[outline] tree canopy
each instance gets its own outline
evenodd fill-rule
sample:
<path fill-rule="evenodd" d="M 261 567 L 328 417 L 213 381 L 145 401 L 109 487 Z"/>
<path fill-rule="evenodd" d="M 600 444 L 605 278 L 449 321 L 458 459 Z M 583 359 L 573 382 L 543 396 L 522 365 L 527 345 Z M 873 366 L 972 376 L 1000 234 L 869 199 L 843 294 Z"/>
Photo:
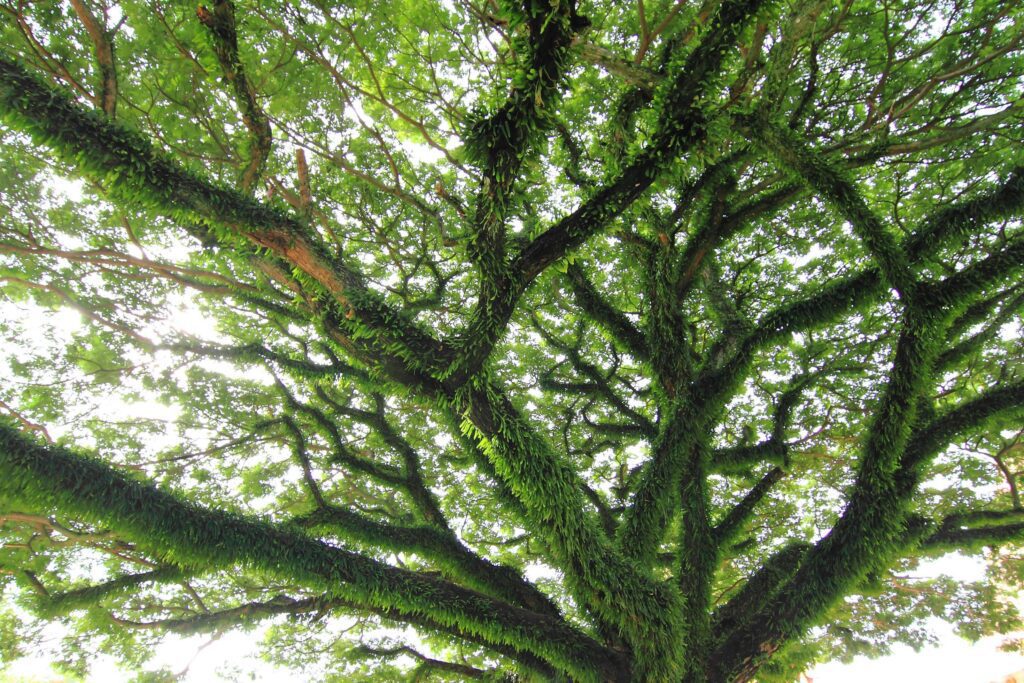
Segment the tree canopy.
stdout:
<path fill-rule="evenodd" d="M 0 1 L 0 330 L 6 343 L 0 356 L 0 656 L 11 660 L 42 635 L 45 622 L 63 623 L 62 665 L 81 672 L 94 652 L 109 652 L 140 672 L 162 636 L 262 628 L 268 658 L 322 680 L 469 679 L 624 681 L 790 681 L 813 662 L 929 642 L 928 617 L 947 619 L 969 638 L 1020 626 L 1011 598 L 1022 585 L 1024 434 L 1024 230 L 1024 5 L 996 0 L 441 1 L 209 0 L 209 7 L 166 0 Z M 916 572 L 923 561 L 953 552 L 985 559 L 987 578 L 970 584 Z"/>

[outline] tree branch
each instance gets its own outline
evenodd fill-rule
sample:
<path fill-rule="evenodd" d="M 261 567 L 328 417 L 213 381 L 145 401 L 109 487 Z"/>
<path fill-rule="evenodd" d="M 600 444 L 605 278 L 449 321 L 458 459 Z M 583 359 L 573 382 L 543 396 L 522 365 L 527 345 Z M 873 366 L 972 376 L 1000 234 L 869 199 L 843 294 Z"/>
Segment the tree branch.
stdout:
<path fill-rule="evenodd" d="M 88 6 L 84 0 L 71 0 L 71 4 L 76 14 L 88 33 L 93 45 L 102 85 L 99 100 L 102 109 L 111 119 L 115 118 L 118 95 L 118 80 L 111 33 L 102 25 L 100 21 Z"/>
<path fill-rule="evenodd" d="M 181 568 L 173 566 L 164 566 L 153 570 L 136 574 L 129 574 L 98 584 L 57 593 L 51 592 L 36 599 L 33 605 L 40 614 L 47 617 L 62 615 L 97 604 L 101 599 L 109 595 L 137 588 L 143 584 L 173 582 L 180 580 L 185 574 Z"/>
<path fill-rule="evenodd" d="M 250 134 L 249 151 L 249 161 L 240 179 L 242 190 L 251 191 L 262 175 L 271 151 L 272 135 L 268 118 L 256 98 L 256 92 L 247 76 L 239 55 L 234 4 L 231 0 L 216 0 L 213 11 L 200 4 L 196 12 L 199 20 L 208 30 L 212 45 L 225 78 L 232 87 L 236 103 L 242 115 L 243 122 Z"/>
<path fill-rule="evenodd" d="M 371 608 L 392 609 L 400 615 L 425 615 L 443 624 L 459 624 L 461 628 L 494 643 L 521 648 L 541 658 L 567 674 L 584 679 L 624 676 L 623 664 L 617 656 L 562 622 L 522 610 L 433 578 L 392 567 L 366 557 L 306 538 L 283 527 L 186 503 L 147 484 L 132 481 L 99 462 L 61 447 L 37 445 L 10 427 L 0 423 L 0 492 L 45 509 L 55 508 L 90 519 L 101 520 L 139 542 L 173 556 L 183 564 L 217 567 L 249 566 Z"/>
<path fill-rule="evenodd" d="M 452 372 L 471 374 L 480 368 L 506 327 L 521 295 L 542 271 L 603 229 L 651 186 L 681 153 L 699 143 L 705 136 L 705 119 L 697 104 L 712 75 L 719 71 L 737 36 L 765 0 L 724 0 L 711 24 L 713 28 L 699 45 L 687 55 L 667 83 L 661 100 L 664 124 L 653 137 L 651 142 L 615 180 L 601 188 L 576 210 L 550 227 L 514 256 L 507 270 L 489 289 L 488 296 L 482 297 L 473 317 L 462 333 L 463 347 Z"/>
<path fill-rule="evenodd" d="M 734 539 L 737 534 L 742 530 L 743 526 L 750 518 L 756 505 L 769 493 L 774 485 L 784 477 L 786 471 L 777 466 L 769 470 L 745 496 L 740 502 L 736 504 L 714 528 L 713 533 L 715 543 L 719 548 Z"/>
<path fill-rule="evenodd" d="M 683 653 L 673 646 L 681 636 L 679 596 L 667 586 L 657 583 L 621 555 L 605 538 L 597 520 L 587 513 L 582 484 L 576 472 L 557 456 L 543 437 L 529 426 L 502 391 L 494 384 L 469 388 L 458 393 L 450 409 L 454 415 L 464 415 L 462 427 L 467 437 L 478 444 L 497 475 L 521 504 L 525 520 L 535 532 L 543 537 L 566 576 L 567 585 L 575 598 L 605 624 L 612 626 L 634 651 L 636 675 L 658 677 L 674 676 L 681 670 Z"/>
<path fill-rule="evenodd" d="M 874 258 L 886 280 L 902 295 L 909 295 L 914 289 L 915 280 L 910 270 L 906 254 L 886 228 L 881 220 L 870 208 L 853 182 L 847 178 L 841 169 L 823 154 L 813 149 L 790 129 L 771 124 L 764 115 L 742 118 L 743 123 L 753 134 L 753 142 L 760 145 L 787 167 L 791 169 L 809 186 L 835 206 L 843 217 L 851 223 L 854 231 Z"/>
<path fill-rule="evenodd" d="M 444 573 L 465 583 L 468 587 L 507 602 L 541 614 L 559 618 L 559 610 L 549 598 L 526 580 L 513 568 L 495 564 L 477 555 L 459 541 L 452 532 L 429 526 L 404 527 L 378 522 L 367 517 L 332 504 L 326 504 L 316 510 L 293 520 L 299 526 L 337 529 L 347 538 L 371 545 L 376 549 L 415 553 L 437 564 Z"/>
<path fill-rule="evenodd" d="M 623 313 L 616 309 L 604 298 L 578 265 L 573 263 L 568 266 L 566 274 L 578 306 L 590 317 L 605 329 L 639 361 L 649 360 L 650 352 L 646 338 L 643 334 Z"/>
<path fill-rule="evenodd" d="M 269 250 L 308 276 L 332 300 L 324 314 L 337 330 L 336 339 L 367 363 L 384 365 L 386 373 L 400 382 L 429 383 L 422 370 L 433 365 L 444 350 L 437 340 L 385 303 L 379 295 L 367 289 L 359 272 L 329 252 L 325 245 L 292 216 L 232 190 L 207 182 L 157 153 L 148 140 L 80 108 L 65 95 L 45 86 L 6 56 L 0 58 L 0 112 L 8 122 L 50 148 L 85 175 L 105 183 L 106 187 L 124 202 L 146 205 L 187 225 L 202 223 L 223 242 L 241 237 L 257 247 Z M 356 342 L 369 336 L 373 343 Z"/>
<path fill-rule="evenodd" d="M 1024 510 L 1011 509 L 1009 510 L 982 510 L 950 515 L 943 520 L 936 531 L 922 539 L 920 548 L 925 552 L 931 554 L 961 550 L 967 551 L 1024 540 Z"/>

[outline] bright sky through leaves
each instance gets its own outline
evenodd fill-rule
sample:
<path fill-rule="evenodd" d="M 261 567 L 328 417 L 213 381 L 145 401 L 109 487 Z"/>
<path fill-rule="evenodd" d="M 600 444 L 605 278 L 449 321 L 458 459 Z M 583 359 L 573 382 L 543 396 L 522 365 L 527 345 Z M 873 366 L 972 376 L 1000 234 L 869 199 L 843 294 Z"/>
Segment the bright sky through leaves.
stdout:
<path fill-rule="evenodd" d="M 13 659 L 47 637 L 62 668 L 81 675 L 98 653 L 115 658 L 140 681 L 164 681 L 179 668 L 151 657 L 170 634 L 216 640 L 259 634 L 263 656 L 307 678 L 329 681 L 387 680 L 788 681 L 822 663 L 934 643 L 937 623 L 970 640 L 1020 630 L 1024 467 L 1024 232 L 1024 12 L 1016 3 L 837 0 L 523 0 L 328 2 L 321 0 L 75 0 L 33 3 L 0 0 L 0 658 Z M 981 564 L 981 575 L 933 573 L 928 567 L 956 556 Z"/>

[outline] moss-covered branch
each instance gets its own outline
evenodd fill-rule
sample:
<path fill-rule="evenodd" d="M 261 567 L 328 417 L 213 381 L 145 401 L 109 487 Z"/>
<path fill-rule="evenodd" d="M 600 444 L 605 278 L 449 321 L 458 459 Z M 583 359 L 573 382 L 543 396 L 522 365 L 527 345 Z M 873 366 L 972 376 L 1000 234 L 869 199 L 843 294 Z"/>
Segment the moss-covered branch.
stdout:
<path fill-rule="evenodd" d="M 776 407 L 772 438 L 756 446 L 708 452 L 700 436 L 719 412 L 724 402 L 743 376 L 737 371 L 730 375 L 712 368 L 703 373 L 688 387 L 676 396 L 671 413 L 661 420 L 659 435 L 652 445 L 652 457 L 644 467 L 636 492 L 619 528 L 619 544 L 635 558 L 650 558 L 655 553 L 670 519 L 675 514 L 678 497 L 677 486 L 684 485 L 697 471 L 703 476 L 713 471 L 746 471 L 753 458 L 778 459 L 781 464 L 785 462 L 787 449 L 784 438 L 797 400 L 813 378 L 800 375 L 782 395 Z M 708 527 L 706 542 L 710 542 L 711 531 Z"/>
<path fill-rule="evenodd" d="M 429 657 L 409 646 L 405 645 L 384 648 L 380 647 L 374 647 L 364 644 L 355 649 L 360 656 L 382 659 L 392 659 L 405 656 L 411 657 L 419 662 L 411 673 L 412 680 L 419 680 L 428 676 L 433 672 L 438 672 L 458 676 L 460 680 L 487 678 L 488 672 L 471 666 Z"/>
<path fill-rule="evenodd" d="M 697 466 L 702 474 L 706 474 L 706 463 L 694 461 L 696 449 L 704 449 L 698 442 L 706 420 L 692 403 L 679 403 L 671 414 L 662 418 L 659 425 L 659 433 L 651 446 L 651 457 L 641 471 L 640 479 L 618 529 L 617 544 L 626 555 L 642 563 L 651 561 L 663 539 L 670 521 L 679 511 L 680 489 L 683 471 L 688 465 Z"/>
<path fill-rule="evenodd" d="M 939 246 L 973 234 L 981 234 L 987 225 L 999 220 L 1004 220 L 1019 214 L 1024 204 L 1024 167 L 1017 166 L 1004 182 L 991 190 L 960 202 L 954 202 L 929 216 L 906 242 L 903 248 L 908 256 L 915 260 L 934 252 Z"/>
<path fill-rule="evenodd" d="M 777 592 L 779 587 L 793 576 L 811 546 L 805 543 L 789 543 L 767 559 L 759 570 L 746 581 L 740 591 L 713 614 L 714 637 L 720 642 L 744 624 L 761 610 Z"/>
<path fill-rule="evenodd" d="M 736 345 L 737 350 L 718 372 L 724 378 L 737 377 L 749 363 L 754 352 L 798 332 L 810 330 L 823 326 L 878 297 L 886 290 L 880 269 L 872 267 L 835 280 L 823 286 L 815 286 L 815 293 L 785 304 L 764 314 L 757 322 L 746 338 Z M 992 190 L 943 210 L 928 219 L 900 246 L 913 266 L 945 247 L 962 239 L 974 231 L 979 231 L 987 224 L 1019 215 L 1024 208 L 1024 171 L 1016 168 L 1002 184 Z"/>
<path fill-rule="evenodd" d="M 614 339 L 639 361 L 649 360 L 650 352 L 646 338 L 627 316 L 613 306 L 603 297 L 578 264 L 573 263 L 568 266 L 566 274 L 576 302 L 584 313 L 612 335 Z"/>
<path fill-rule="evenodd" d="M 863 447 L 856 480 L 844 512 L 829 534 L 812 548 L 798 570 L 779 591 L 778 595 L 744 626 L 731 634 L 721 643 L 714 659 L 714 681 L 749 677 L 765 658 L 788 639 L 803 632 L 838 599 L 873 569 L 884 568 L 903 548 L 907 497 L 900 494 L 897 478 L 902 456 L 909 443 L 919 404 L 930 381 L 939 341 L 944 337 L 948 317 L 910 304 L 906 311 L 889 380 Z"/>
<path fill-rule="evenodd" d="M 635 675 L 657 679 L 682 675 L 685 655 L 676 646 L 683 636 L 679 597 L 671 587 L 657 583 L 635 564 L 627 561 L 606 539 L 598 520 L 588 512 L 581 482 L 576 472 L 558 457 L 543 437 L 531 428 L 500 389 L 490 383 L 461 390 L 450 408 L 454 414 L 464 416 L 462 426 L 469 438 L 478 442 L 494 473 L 519 503 L 528 526 L 551 547 L 553 557 L 565 574 L 566 585 L 579 603 L 588 608 L 601 623 L 611 628 L 633 649 Z"/>
<path fill-rule="evenodd" d="M 45 85 L 8 57 L 0 55 L 0 114 L 6 122 L 49 148 L 84 175 L 103 184 L 118 200 L 129 205 L 142 205 L 188 225 L 200 223 L 219 240 L 236 246 L 239 239 L 277 256 L 302 273 L 302 282 L 312 290 L 306 293 L 315 298 L 325 295 L 331 305 L 319 313 L 334 329 L 338 341 L 370 363 L 384 365 L 385 371 L 403 382 L 421 382 L 424 368 L 434 365 L 443 348 L 433 337 L 410 321 L 409 317 L 387 305 L 379 295 L 366 288 L 358 271 L 333 254 L 302 223 L 289 214 L 223 186 L 209 182 L 160 154 L 146 138 L 77 105 L 67 96 Z"/>
<path fill-rule="evenodd" d="M 487 641 L 527 650 L 570 676 L 584 680 L 624 679 L 626 664 L 616 655 L 560 621 L 520 609 L 433 578 L 388 566 L 366 557 L 310 539 L 287 528 L 193 505 L 146 484 L 123 477 L 99 461 L 61 447 L 38 445 L 4 423 L 0 428 L 0 494 L 43 510 L 58 509 L 64 513 L 103 523 L 180 565 L 200 565 L 212 568 L 249 567 L 367 607 L 395 610 L 399 615 L 424 615 L 441 624 L 454 625 Z"/>
<path fill-rule="evenodd" d="M 575 2 L 545 3 L 524 0 L 505 4 L 512 32 L 524 31 L 527 37 L 513 42 L 524 55 L 515 64 L 512 89 L 502 106 L 492 113 L 472 119 L 465 136 L 467 152 L 482 167 L 481 186 L 476 197 L 475 230 L 468 252 L 481 268 L 482 286 L 481 296 L 494 296 L 505 267 L 505 217 L 524 160 L 535 152 L 534 148 L 543 132 L 551 125 L 555 105 L 560 96 L 570 57 L 569 47 L 574 33 L 590 23 L 575 13 Z"/>
<path fill-rule="evenodd" d="M 786 471 L 779 467 L 772 467 L 758 482 L 714 527 L 714 541 L 719 548 L 733 540 L 743 528 L 744 524 L 750 519 L 756 506 L 771 490 L 774 485 L 784 477 Z"/>
<path fill-rule="evenodd" d="M 1024 237 L 1018 237 L 988 256 L 963 268 L 955 273 L 924 289 L 922 294 L 930 299 L 935 306 L 956 306 L 975 297 L 1024 269 Z"/>
<path fill-rule="evenodd" d="M 473 589 L 538 613 L 559 617 L 559 610 L 549 598 L 528 582 L 513 568 L 495 564 L 478 556 L 460 542 L 453 533 L 430 526 L 400 526 L 379 522 L 360 514 L 332 504 L 327 504 L 293 521 L 299 526 L 335 530 L 344 538 L 368 545 L 375 549 L 417 554 L 435 564 L 452 579 Z"/>
<path fill-rule="evenodd" d="M 748 473 L 756 465 L 767 463 L 775 465 L 783 465 L 788 455 L 789 447 L 785 442 L 770 438 L 756 444 L 735 446 L 716 449 L 712 453 L 710 469 L 714 473 L 735 475 Z"/>
<path fill-rule="evenodd" d="M 1008 510 L 983 510 L 946 516 L 936 531 L 922 539 L 920 547 L 926 554 L 939 554 L 944 552 L 976 550 L 988 546 L 996 546 L 1024 540 L 1024 510 L 1018 509 Z"/>
<path fill-rule="evenodd" d="M 753 140 L 799 176 L 805 183 L 830 202 L 853 227 L 854 231 L 877 262 L 882 273 L 889 284 L 904 295 L 913 291 L 914 281 L 906 255 L 880 219 L 869 206 L 856 186 L 843 169 L 823 154 L 811 148 L 802 138 L 789 128 L 773 124 L 764 115 L 754 115 L 742 120 L 752 133 Z"/>
<path fill-rule="evenodd" d="M 162 630 L 187 635 L 215 632 L 237 625 L 254 622 L 277 615 L 287 614 L 294 615 L 316 612 L 327 612 L 347 604 L 343 601 L 328 597 L 295 599 L 282 595 L 267 601 L 253 601 L 229 608 L 194 615 L 188 617 L 159 619 L 151 621 L 139 621 L 116 616 L 112 616 L 115 623 L 135 629 Z"/>
<path fill-rule="evenodd" d="M 517 269 L 529 282 L 551 264 L 590 237 L 600 231 L 657 180 L 664 168 L 683 152 L 699 142 L 705 134 L 704 114 L 699 110 L 698 100 L 722 66 L 737 37 L 749 20 L 765 3 L 760 0 L 725 0 L 709 23 L 712 28 L 697 47 L 676 64 L 655 102 L 665 114 L 662 120 L 662 127 L 654 136 L 651 144 L 626 167 L 618 178 L 598 191 L 577 210 L 548 229 L 527 246 L 517 258 Z"/>
<path fill-rule="evenodd" d="M 102 598 L 137 588 L 143 584 L 173 582 L 180 580 L 188 574 L 179 567 L 167 566 L 149 571 L 121 576 L 102 583 L 60 592 L 48 592 L 35 598 L 32 606 L 43 616 L 62 615 L 97 604 Z"/>
<path fill-rule="evenodd" d="M 909 496 L 923 475 L 925 466 L 959 435 L 969 430 L 983 426 L 990 419 L 1001 414 L 1024 411 L 1024 381 L 989 389 L 977 397 L 939 414 L 922 426 L 918 427 L 901 457 L 898 479 L 899 492 L 901 496 Z"/>
<path fill-rule="evenodd" d="M 197 18 L 208 30 L 213 47 L 225 79 L 231 87 L 235 101 L 242 115 L 243 123 L 249 132 L 248 162 L 240 178 L 240 185 L 245 190 L 252 190 L 262 175 L 271 150 L 272 136 L 268 118 L 257 100 L 255 91 L 239 55 L 234 4 L 231 0 L 217 0 L 212 11 L 201 5 L 197 8 Z"/>
<path fill-rule="evenodd" d="M 171 342 L 158 345 L 160 348 L 186 354 L 195 354 L 203 357 L 245 362 L 256 364 L 267 362 L 287 370 L 295 376 L 307 379 L 327 378 L 345 376 L 364 380 L 368 380 L 366 373 L 360 369 L 334 359 L 331 364 L 316 363 L 304 358 L 297 358 L 272 350 L 264 345 L 256 342 L 234 346 L 230 346 L 196 342 Z"/>
<path fill-rule="evenodd" d="M 786 432 L 791 426 L 794 410 L 802 394 L 815 379 L 814 374 L 803 374 L 794 379 L 780 397 L 774 411 L 771 437 L 759 443 L 717 449 L 712 452 L 711 468 L 713 472 L 738 474 L 749 472 L 751 466 L 763 463 L 771 463 L 777 465 L 787 464 L 789 447 L 785 439 Z"/>
<path fill-rule="evenodd" d="M 606 403 L 633 426 L 637 427 L 637 432 L 648 439 L 653 439 L 657 433 L 656 427 L 649 418 L 631 407 L 615 391 L 611 385 L 611 379 L 615 375 L 607 376 L 595 365 L 584 359 L 578 348 L 561 340 L 545 328 L 537 317 L 533 315 L 532 320 L 533 326 L 548 344 L 564 353 L 575 370 L 590 381 L 585 384 L 577 384 L 586 392 L 604 399 Z"/>
<path fill-rule="evenodd" d="M 597 191 L 576 210 L 547 229 L 515 255 L 504 273 L 489 288 L 491 293 L 482 297 L 470 323 L 462 334 L 463 348 L 453 370 L 454 374 L 471 373 L 480 367 L 505 329 L 522 294 L 538 275 L 588 239 L 603 230 L 653 184 L 679 155 L 698 144 L 706 135 L 705 115 L 700 109 L 699 100 L 723 65 L 739 34 L 766 0 L 725 0 L 710 21 L 711 28 L 697 47 L 684 57 L 680 55 L 656 102 L 662 114 L 662 124 L 649 145 L 613 180 Z"/>
<path fill-rule="evenodd" d="M 976 324 L 984 324 L 981 330 L 964 338 L 941 354 L 937 362 L 937 369 L 946 369 L 954 367 L 963 360 L 978 352 L 989 342 L 996 338 L 1002 328 L 1024 309 L 1024 286 L 1019 286 L 983 300 L 972 306 L 954 323 L 954 328 L 967 329 Z"/>

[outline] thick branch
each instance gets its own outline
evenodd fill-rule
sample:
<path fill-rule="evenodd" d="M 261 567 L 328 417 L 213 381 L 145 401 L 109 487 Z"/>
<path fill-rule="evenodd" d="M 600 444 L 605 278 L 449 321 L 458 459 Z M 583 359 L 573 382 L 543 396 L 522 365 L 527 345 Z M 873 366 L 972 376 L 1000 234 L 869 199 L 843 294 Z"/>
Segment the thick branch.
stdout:
<path fill-rule="evenodd" d="M 787 545 L 766 560 L 760 569 L 748 579 L 741 590 L 727 603 L 716 611 L 713 616 L 713 626 L 716 639 L 720 641 L 733 632 L 761 610 L 764 605 L 774 596 L 780 586 L 793 576 L 811 546 L 805 543 L 792 543 Z"/>
<path fill-rule="evenodd" d="M 552 550 L 555 560 L 565 573 L 566 582 L 574 597 L 604 623 L 613 627 L 634 651 L 636 675 L 663 678 L 677 676 L 682 669 L 681 653 L 675 645 L 681 637 L 679 596 L 668 587 L 654 581 L 634 564 L 626 561 L 606 539 L 598 522 L 587 510 L 582 483 L 574 470 L 559 459 L 545 440 L 529 426 L 502 391 L 494 385 L 460 391 L 452 411 L 465 416 L 462 426 L 467 436 L 477 442 L 497 475 L 521 504 L 526 521 L 534 532 L 541 535 Z"/>
<path fill-rule="evenodd" d="M 651 144 L 621 174 L 618 179 L 600 190 L 577 210 L 548 229 L 527 246 L 517 258 L 517 268 L 527 283 L 570 250 L 601 230 L 656 181 L 663 169 L 682 153 L 703 139 L 705 123 L 695 104 L 711 76 L 719 71 L 737 36 L 762 4 L 760 0 L 727 0 L 721 4 L 711 23 L 714 27 L 697 48 L 690 53 L 668 84 L 663 101 L 663 127 L 654 137 Z"/>
<path fill-rule="evenodd" d="M 505 215 L 524 160 L 530 154 L 539 134 L 550 122 L 549 112 L 560 95 L 560 86 L 566 70 L 569 54 L 568 49 L 574 31 L 590 22 L 575 15 L 574 3 L 537 4 L 528 1 L 506 6 L 514 15 L 514 22 L 525 23 L 528 33 L 524 63 L 515 65 L 518 69 L 511 92 L 502 107 L 489 116 L 472 122 L 465 137 L 468 152 L 480 162 L 482 167 L 481 186 L 476 197 L 475 234 L 469 249 L 470 255 L 481 267 L 483 296 L 494 296 L 493 287 L 501 277 L 505 263 Z"/>
<path fill-rule="evenodd" d="M 828 535 L 815 545 L 800 568 L 779 592 L 777 596 L 743 627 L 724 640 L 713 658 L 714 680 L 745 679 L 754 673 L 764 660 L 788 639 L 801 633 L 870 570 L 886 566 L 903 548 L 907 498 L 900 495 L 896 474 L 914 422 L 918 405 L 930 380 L 932 366 L 937 355 L 936 339 L 945 333 L 943 319 L 912 305 L 907 308 L 890 377 L 863 448 L 856 481 L 843 514 Z"/>
<path fill-rule="evenodd" d="M 768 312 L 762 316 L 746 339 L 742 341 L 732 359 L 721 370 L 722 376 L 734 376 L 749 363 L 754 351 L 798 332 L 823 326 L 884 292 L 884 281 L 878 268 L 868 268 L 859 272 L 816 288 L 816 293 Z M 1003 184 L 991 191 L 944 209 L 929 218 L 901 245 L 912 265 L 921 262 L 946 245 L 983 230 L 990 223 L 1019 215 L 1024 205 L 1024 168 L 1014 170 Z"/>
<path fill-rule="evenodd" d="M 697 103 L 712 76 L 719 71 L 740 32 L 764 0 L 724 0 L 712 22 L 713 28 L 701 43 L 687 56 L 666 85 L 662 102 L 663 126 L 653 137 L 651 144 L 634 159 L 617 178 L 599 190 L 575 211 L 546 230 L 514 257 L 508 271 L 491 287 L 492 293 L 481 301 L 470 323 L 462 334 L 464 348 L 454 370 L 471 374 L 482 365 L 507 325 L 522 293 L 540 273 L 591 237 L 604 229 L 651 186 L 681 153 L 699 143 L 706 134 L 706 123 Z"/>
<path fill-rule="evenodd" d="M 1024 541 L 1024 522 L 988 527 L 980 527 L 939 531 L 924 540 L 921 547 L 926 552 L 952 551 L 978 549 L 983 547 L 994 546 Z"/>
<path fill-rule="evenodd" d="M 117 623 L 129 627 L 143 629 L 161 629 L 189 635 L 219 630 L 242 623 L 250 622 L 281 614 L 293 614 L 324 613 L 341 610 L 351 613 L 369 613 L 398 624 L 411 624 L 421 629 L 442 633 L 477 644 L 495 651 L 539 674 L 545 679 L 554 678 L 557 674 L 550 666 L 525 650 L 514 646 L 494 645 L 486 640 L 464 630 L 457 624 L 443 624 L 425 615 L 405 615 L 393 609 L 369 607 L 327 594 L 321 596 L 297 599 L 282 594 L 265 601 L 255 601 L 229 608 L 187 618 L 142 622 L 114 617 Z"/>
<path fill-rule="evenodd" d="M 347 330 L 337 340 L 368 361 L 384 363 L 387 373 L 406 382 L 422 383 L 422 369 L 433 364 L 441 348 L 438 342 L 364 286 L 359 272 L 332 254 L 317 238 L 290 215 L 226 188 L 207 182 L 159 154 L 146 139 L 79 107 L 65 95 L 44 85 L 9 58 L 0 56 L 0 112 L 5 120 L 56 152 L 84 174 L 103 183 L 119 199 L 130 204 L 144 204 L 187 225 L 203 223 L 224 242 L 241 237 L 260 248 L 267 249 L 305 273 L 332 301 L 331 310 L 323 312 L 337 330 Z M 351 337 L 370 337 L 376 344 L 369 353 L 367 344 L 354 342 Z"/>
<path fill-rule="evenodd" d="M 133 539 L 185 564 L 227 568 L 239 565 L 248 566 L 372 608 L 392 609 L 401 615 L 425 615 L 443 624 L 454 624 L 489 641 L 527 650 L 573 677 L 589 680 L 624 678 L 624 665 L 615 655 L 560 621 L 522 610 L 442 581 L 404 570 L 302 536 L 286 528 L 187 503 L 150 485 L 127 479 L 100 462 L 60 447 L 40 447 L 7 425 L 0 425 L 0 493 L 42 508 L 58 508 L 67 513 L 103 522 Z"/>

